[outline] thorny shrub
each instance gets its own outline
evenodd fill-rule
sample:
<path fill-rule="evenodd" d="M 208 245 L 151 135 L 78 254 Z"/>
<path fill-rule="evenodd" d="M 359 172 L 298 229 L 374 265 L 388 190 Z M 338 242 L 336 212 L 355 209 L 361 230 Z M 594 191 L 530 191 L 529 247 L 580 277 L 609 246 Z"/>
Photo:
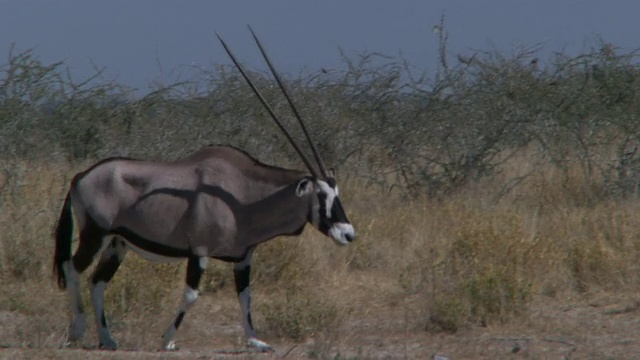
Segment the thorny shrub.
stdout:
<path fill-rule="evenodd" d="M 345 69 L 331 69 L 284 79 L 328 165 L 334 167 L 341 182 L 354 192 L 350 203 L 368 214 L 354 217 L 364 225 L 358 235 L 368 240 L 354 247 L 343 260 L 349 271 L 375 275 L 378 285 L 398 286 L 401 295 L 420 297 L 427 329 L 453 331 L 469 323 L 503 322 L 525 313 L 532 296 L 541 293 L 554 297 L 563 287 L 581 293 L 593 288 L 621 288 L 639 286 L 637 228 L 633 220 L 640 176 L 640 69 L 633 53 L 622 54 L 608 42 L 596 41 L 590 50 L 574 57 L 560 52 L 545 60 L 539 59 L 541 47 L 521 48 L 509 56 L 493 50 L 458 56 L 454 65 L 448 57 L 446 32 L 442 28 L 438 72 L 431 78 L 404 60 L 375 53 L 344 57 Z M 50 242 L 48 225 L 55 221 L 65 187 L 78 169 L 101 158 L 120 155 L 158 159 L 176 159 L 208 143 L 224 143 L 242 147 L 266 162 L 299 167 L 297 157 L 233 67 L 223 65 L 199 70 L 197 77 L 154 88 L 144 96 L 104 78 L 102 72 L 76 83 L 62 62 L 44 65 L 31 50 L 16 54 L 12 49 L 6 64 L 0 66 L 0 222 L 4 228 L 0 244 L 0 269 L 3 280 L 15 283 L 47 273 Z M 261 307 L 267 326 L 280 335 L 299 340 L 341 326 L 343 305 L 298 289 L 318 268 L 315 261 L 329 261 L 316 254 L 295 255 L 296 247 L 276 245 L 263 250 L 282 261 L 256 261 L 255 280 L 284 285 L 276 301 Z M 118 316 L 137 306 L 159 306 L 154 300 L 166 285 L 158 282 L 139 294 L 140 280 L 132 276 L 115 279 L 107 300 L 119 304 L 112 309 Z M 291 127 L 296 138 L 302 138 L 275 83 L 264 72 L 250 71 L 259 88 Z M 178 266 L 148 268 L 135 260 L 122 271 L 179 281 Z M 232 281 L 227 267 L 217 265 L 203 282 L 204 291 L 216 291 Z M 29 312 L 8 298 L 0 303 Z M 542 227 L 527 217 L 538 213 Z M 419 235 L 407 235 L 410 227 Z"/>

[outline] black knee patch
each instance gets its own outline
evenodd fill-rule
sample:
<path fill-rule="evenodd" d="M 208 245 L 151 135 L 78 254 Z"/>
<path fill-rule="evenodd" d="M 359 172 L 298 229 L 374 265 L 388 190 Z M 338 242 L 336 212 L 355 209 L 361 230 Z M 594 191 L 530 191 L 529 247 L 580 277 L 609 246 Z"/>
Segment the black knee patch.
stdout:
<path fill-rule="evenodd" d="M 234 275 L 236 290 L 238 294 L 242 292 L 245 288 L 249 286 L 250 280 L 251 267 L 252 266 L 248 265 L 244 268 L 239 270 L 238 269 L 234 269 Z"/>
<path fill-rule="evenodd" d="M 109 282 L 115 274 L 119 267 L 122 261 L 118 252 L 118 247 L 124 247 L 123 241 L 115 237 L 109 244 L 105 251 L 109 251 L 113 254 L 107 258 L 102 258 L 95 270 L 91 280 L 93 285 L 100 281 Z"/>
<path fill-rule="evenodd" d="M 190 257 L 188 261 L 187 268 L 186 282 L 189 287 L 197 291 L 201 277 L 204 271 L 200 266 L 200 262 L 198 257 Z"/>
<path fill-rule="evenodd" d="M 92 277 L 92 283 L 95 284 L 100 281 L 109 282 L 112 278 L 117 270 L 121 262 L 117 254 L 113 254 L 108 260 L 99 264 L 94 273 Z"/>
<path fill-rule="evenodd" d="M 106 317 L 104 311 L 102 311 L 101 318 L 101 320 L 102 326 L 106 328 L 107 326 L 107 322 Z"/>
<path fill-rule="evenodd" d="M 174 323 L 175 328 L 178 329 L 181 323 L 182 322 L 185 315 L 185 312 L 183 311 L 181 311 L 177 316 Z"/>
<path fill-rule="evenodd" d="M 80 233 L 80 243 L 78 248 L 73 257 L 73 266 L 80 274 L 91 264 L 95 256 L 102 247 L 103 236 L 107 233 L 95 223 L 91 217 L 87 217 L 86 223 Z"/>
<path fill-rule="evenodd" d="M 247 320 L 249 325 L 253 330 L 253 327 L 251 313 L 248 313 L 247 316 Z"/>

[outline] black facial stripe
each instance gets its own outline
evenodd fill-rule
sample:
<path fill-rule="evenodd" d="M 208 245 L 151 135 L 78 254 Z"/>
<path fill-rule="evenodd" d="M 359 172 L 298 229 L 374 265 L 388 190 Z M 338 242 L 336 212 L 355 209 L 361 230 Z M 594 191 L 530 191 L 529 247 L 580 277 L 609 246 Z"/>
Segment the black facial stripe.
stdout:
<path fill-rule="evenodd" d="M 319 210 L 321 219 L 327 218 L 326 217 L 326 206 L 327 194 L 325 193 L 319 193 L 318 196 L 319 206 Z"/>
<path fill-rule="evenodd" d="M 329 230 L 331 227 L 328 221 L 324 221 L 324 220 L 320 222 L 318 226 L 318 230 L 320 230 L 324 235 L 328 234 Z"/>
<path fill-rule="evenodd" d="M 333 204 L 332 209 L 332 218 L 333 222 L 337 222 L 348 223 L 348 221 L 345 213 L 340 201 L 339 201 L 337 197 L 336 197 Z"/>
<path fill-rule="evenodd" d="M 321 193 L 318 193 L 318 198 L 320 203 L 320 207 L 324 209 L 326 206 L 326 204 L 327 194 L 323 192 L 319 192 Z"/>
<path fill-rule="evenodd" d="M 319 220 L 318 228 L 322 233 L 327 234 L 331 226 L 329 222 L 331 220 L 327 218 L 326 213 L 326 205 L 327 193 L 318 193 L 319 209 L 318 208 L 319 213 L 319 217 L 320 221 Z"/>

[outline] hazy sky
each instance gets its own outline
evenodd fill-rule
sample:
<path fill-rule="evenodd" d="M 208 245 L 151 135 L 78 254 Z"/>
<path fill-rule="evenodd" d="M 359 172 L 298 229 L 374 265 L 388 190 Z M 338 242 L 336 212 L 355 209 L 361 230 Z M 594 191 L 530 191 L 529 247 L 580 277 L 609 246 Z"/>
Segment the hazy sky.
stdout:
<path fill-rule="evenodd" d="M 92 65 L 106 68 L 108 76 L 124 84 L 145 90 L 153 80 L 173 80 L 175 69 L 182 65 L 208 66 L 229 62 L 214 35 L 215 30 L 222 35 L 244 63 L 253 68 L 264 68 L 246 26 L 250 23 L 261 38 L 277 67 L 283 72 L 295 75 L 303 69 L 313 71 L 322 68 L 334 68 L 342 65 L 338 47 L 351 54 L 375 51 L 390 55 L 401 54 L 415 66 L 433 73 L 437 57 L 437 37 L 431 30 L 444 12 L 449 36 L 449 52 L 452 57 L 458 53 L 471 53 L 473 49 L 487 49 L 490 44 L 508 53 L 515 46 L 545 43 L 548 50 L 567 50 L 575 54 L 585 48 L 586 40 L 597 35 L 627 51 L 640 46 L 640 1 L 553 0 L 448 0 L 362 0 L 212 1 L 120 0 L 98 1 L 64 1 L 0 0 L 0 48 L 3 64 L 13 42 L 19 51 L 32 48 L 45 63 L 64 60 L 77 79 L 92 73 Z"/>

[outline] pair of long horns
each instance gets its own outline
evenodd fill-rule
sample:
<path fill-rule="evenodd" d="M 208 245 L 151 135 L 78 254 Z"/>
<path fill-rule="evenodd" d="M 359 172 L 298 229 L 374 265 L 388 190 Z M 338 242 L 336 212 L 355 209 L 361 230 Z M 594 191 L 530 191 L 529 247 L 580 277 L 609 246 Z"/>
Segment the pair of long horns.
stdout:
<path fill-rule="evenodd" d="M 298 144 L 283 125 L 263 96 L 253 83 L 242 66 L 238 61 L 220 35 L 216 31 L 216 35 L 229 56 L 248 84 L 281 130 L 299 155 L 311 173 L 315 178 L 319 178 L 318 173 L 307 158 Z M 307 140 L 310 146 L 321 173 L 322 178 L 326 179 L 330 177 L 316 147 L 311 139 L 306 127 L 297 109 L 287 91 L 280 77 L 275 69 L 253 29 L 249 25 L 249 29 L 267 64 L 289 104 L 302 129 Z"/>

